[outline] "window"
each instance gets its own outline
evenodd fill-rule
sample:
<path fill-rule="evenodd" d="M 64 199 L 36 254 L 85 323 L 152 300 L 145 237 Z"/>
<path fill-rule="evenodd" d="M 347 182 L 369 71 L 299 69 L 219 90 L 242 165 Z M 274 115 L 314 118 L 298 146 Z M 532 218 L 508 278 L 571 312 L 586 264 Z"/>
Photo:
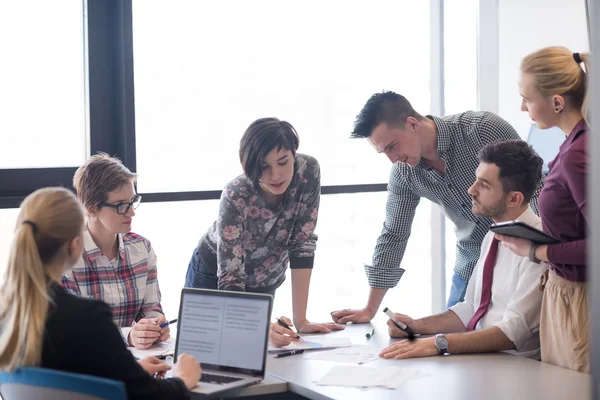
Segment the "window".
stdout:
<path fill-rule="evenodd" d="M 361 307 L 366 304 L 369 289 L 363 264 L 370 261 L 376 240 L 383 224 L 387 194 L 383 192 L 371 193 L 325 195 L 321 197 L 320 214 L 316 232 L 319 237 L 311 285 L 308 309 L 308 317 L 315 321 L 323 322 L 330 319 L 329 312 L 336 308 Z M 143 203 L 136 211 L 133 230 L 150 240 L 157 254 L 163 308 L 167 316 L 178 314 L 181 289 L 184 284 L 188 264 L 198 241 L 214 221 L 218 211 L 218 200 L 202 201 L 155 203 Z M 393 303 L 403 312 L 416 316 L 427 315 L 431 308 L 431 259 L 422 255 L 430 252 L 429 223 L 431 204 L 423 199 L 417 210 L 411 238 L 402 264 L 407 271 L 397 288 L 390 291 L 385 301 L 391 308 Z M 292 315 L 290 270 L 288 278 L 276 293 L 273 315 Z M 327 304 L 326 310 L 320 304 Z"/>
<path fill-rule="evenodd" d="M 444 5 L 444 86 L 445 110 L 446 116 L 470 110 L 477 110 L 477 14 L 478 0 L 467 0 L 453 1 L 445 0 Z"/>
<path fill-rule="evenodd" d="M 219 189 L 241 172 L 237 151 L 240 139 L 247 126 L 258 117 L 273 116 L 287 120 L 295 126 L 300 136 L 300 152 L 315 156 L 322 163 L 322 185 L 374 183 L 388 182 L 389 162 L 370 148 L 366 141 L 348 139 L 354 119 L 370 95 L 383 89 L 397 91 L 406 96 L 421 113 L 429 111 L 429 2 L 403 2 L 384 0 L 368 2 L 323 1 L 285 2 L 261 0 L 257 1 L 201 2 L 190 0 L 160 1 L 133 1 L 133 38 L 134 42 L 137 162 L 140 192 L 190 191 Z M 402 47 L 408 37 L 411 43 L 410 52 Z"/>
<path fill-rule="evenodd" d="M 477 16 L 478 1 L 474 0 L 446 1 L 444 3 L 444 91 L 446 116 L 470 110 L 477 110 Z M 449 296 L 456 259 L 456 237 L 454 233 L 455 224 L 446 217 L 445 251 L 446 279 L 446 298 Z"/>
<path fill-rule="evenodd" d="M 84 74 L 84 35 L 83 2 L 79 0 L 52 2 L 41 0 L 0 2 L 0 53 L 4 61 L 0 65 L 0 148 L 4 150 L 0 162 L 0 168 L 10 169 L 75 166 L 81 164 L 86 156 L 86 118 Z"/>

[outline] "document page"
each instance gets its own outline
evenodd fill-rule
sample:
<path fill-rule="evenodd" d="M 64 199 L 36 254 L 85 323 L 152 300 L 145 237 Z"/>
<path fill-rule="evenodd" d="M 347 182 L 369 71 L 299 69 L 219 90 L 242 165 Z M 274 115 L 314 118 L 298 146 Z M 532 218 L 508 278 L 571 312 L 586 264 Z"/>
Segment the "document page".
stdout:
<path fill-rule="evenodd" d="M 245 299 L 223 296 L 215 296 L 199 294 L 186 294 L 183 299 L 182 306 L 182 317 L 179 323 L 179 335 L 178 354 L 185 353 L 195 356 L 199 362 L 224 366 L 258 370 L 262 369 L 266 338 L 268 333 L 269 301 L 260 299 Z"/>

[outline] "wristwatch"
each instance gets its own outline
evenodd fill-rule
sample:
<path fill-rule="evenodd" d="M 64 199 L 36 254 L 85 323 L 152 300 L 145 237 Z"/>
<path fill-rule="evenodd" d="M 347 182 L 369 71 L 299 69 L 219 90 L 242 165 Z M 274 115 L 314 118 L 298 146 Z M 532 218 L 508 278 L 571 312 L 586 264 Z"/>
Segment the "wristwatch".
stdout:
<path fill-rule="evenodd" d="M 533 242 L 530 246 L 529 251 L 529 257 L 530 261 L 539 264 L 541 263 L 541 260 L 537 259 L 536 255 L 535 254 L 538 247 L 538 245 L 534 243 Z"/>
<path fill-rule="evenodd" d="M 445 335 L 443 334 L 436 334 L 435 337 L 435 345 L 439 352 L 439 355 L 443 355 L 448 353 L 448 341 Z"/>

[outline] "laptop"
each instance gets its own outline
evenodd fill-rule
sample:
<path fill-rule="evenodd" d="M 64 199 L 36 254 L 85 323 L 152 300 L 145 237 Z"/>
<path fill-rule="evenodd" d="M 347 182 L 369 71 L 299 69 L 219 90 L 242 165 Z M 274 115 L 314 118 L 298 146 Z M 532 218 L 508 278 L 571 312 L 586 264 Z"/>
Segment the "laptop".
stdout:
<path fill-rule="evenodd" d="M 184 288 L 181 294 L 181 298 L 174 360 L 176 362 L 179 354 L 185 353 L 193 356 L 201 363 L 202 377 L 193 391 L 197 393 L 212 394 L 238 387 L 248 386 L 262 381 L 265 375 L 268 337 L 273 299 L 272 295 L 239 292 Z"/>
<path fill-rule="evenodd" d="M 549 174 L 549 169 L 548 165 L 558 154 L 560 146 L 564 143 L 566 136 L 560 128 L 554 127 L 547 129 L 539 129 L 534 122 L 531 127 L 527 141 L 544 161 L 542 169 L 544 175 Z"/>

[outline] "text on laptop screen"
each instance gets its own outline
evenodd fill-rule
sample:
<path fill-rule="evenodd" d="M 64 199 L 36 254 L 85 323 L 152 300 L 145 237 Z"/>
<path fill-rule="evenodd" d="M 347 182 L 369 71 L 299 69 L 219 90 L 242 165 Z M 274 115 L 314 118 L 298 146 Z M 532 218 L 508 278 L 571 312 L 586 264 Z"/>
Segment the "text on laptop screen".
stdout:
<path fill-rule="evenodd" d="M 221 366 L 257 370 L 261 370 L 263 365 L 269 314 L 269 300 L 241 298 L 225 296 L 189 293 L 184 293 L 181 305 L 182 309 L 179 323 L 178 354 L 186 353 L 194 356 L 201 364 L 206 363 Z"/>

